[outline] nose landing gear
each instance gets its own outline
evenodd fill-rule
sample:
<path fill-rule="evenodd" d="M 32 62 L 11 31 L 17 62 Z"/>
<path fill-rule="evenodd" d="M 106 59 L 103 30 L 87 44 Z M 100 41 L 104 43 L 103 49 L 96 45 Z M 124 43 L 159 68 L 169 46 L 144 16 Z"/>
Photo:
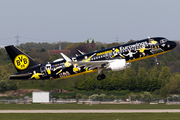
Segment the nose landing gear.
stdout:
<path fill-rule="evenodd" d="M 158 60 L 156 56 L 154 56 L 157 67 L 160 63 L 159 61 L 158 63 Z"/>

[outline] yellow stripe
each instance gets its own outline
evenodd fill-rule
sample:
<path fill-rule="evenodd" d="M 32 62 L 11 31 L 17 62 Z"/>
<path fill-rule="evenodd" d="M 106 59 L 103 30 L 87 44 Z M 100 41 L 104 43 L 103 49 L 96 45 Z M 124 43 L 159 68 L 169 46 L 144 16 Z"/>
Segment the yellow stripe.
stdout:
<path fill-rule="evenodd" d="M 91 70 L 83 72 L 70 75 L 65 77 L 59 78 L 55 78 L 55 80 L 57 80 L 67 78 L 74 77 L 80 75 L 90 73 L 99 71 L 97 70 L 99 69 L 95 69 Z"/>

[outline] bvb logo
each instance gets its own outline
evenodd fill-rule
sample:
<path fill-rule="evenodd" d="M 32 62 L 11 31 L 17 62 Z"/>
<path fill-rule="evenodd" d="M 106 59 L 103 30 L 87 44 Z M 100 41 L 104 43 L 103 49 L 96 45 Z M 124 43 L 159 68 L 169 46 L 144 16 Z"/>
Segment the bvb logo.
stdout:
<path fill-rule="evenodd" d="M 26 69 L 29 65 L 29 61 L 28 57 L 22 54 L 21 54 L 17 56 L 16 56 L 14 60 L 14 65 L 15 65 L 17 69 L 22 70 Z"/>

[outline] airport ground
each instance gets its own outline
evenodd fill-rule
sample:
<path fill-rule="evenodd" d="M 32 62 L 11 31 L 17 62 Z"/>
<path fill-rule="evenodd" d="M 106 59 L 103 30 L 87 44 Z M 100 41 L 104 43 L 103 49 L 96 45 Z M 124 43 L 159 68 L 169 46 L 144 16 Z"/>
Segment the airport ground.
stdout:
<path fill-rule="evenodd" d="M 179 120 L 180 116 L 180 114 L 178 113 L 107 113 L 109 114 L 105 113 L 3 113 L 5 114 L 0 114 L 0 118 L 3 120 Z"/>
<path fill-rule="evenodd" d="M 180 105 L 176 105 L 158 104 L 147 104 L 149 103 L 141 104 L 82 104 L 70 103 L 68 104 L 0 104 L 0 110 L 113 110 L 136 109 L 140 110 L 143 109 L 180 109 Z"/>
<path fill-rule="evenodd" d="M 52 110 L 59 111 L 57 110 L 62 111 L 72 110 L 76 111 L 83 110 L 81 111 L 92 110 L 102 110 L 106 111 L 108 110 L 112 110 L 117 111 L 115 110 L 124 111 L 131 111 L 139 110 L 144 111 L 149 110 L 153 112 L 153 113 L 148 112 L 146 113 L 122 113 L 119 112 L 117 113 L 71 113 L 29 113 L 4 113 L 0 112 L 0 118 L 3 120 L 34 120 L 38 119 L 49 120 L 96 120 L 170 120 L 179 120 L 180 116 L 180 105 L 155 104 L 151 105 L 152 104 L 114 104 L 110 105 L 104 104 L 89 105 L 83 104 L 0 104 L 0 111 L 5 110 L 20 110 L 24 111 L 29 110 L 41 110 L 54 111 Z M 172 111 L 176 110 L 179 112 L 166 112 L 167 109 Z M 156 110 L 165 111 L 165 112 L 160 113 Z"/>

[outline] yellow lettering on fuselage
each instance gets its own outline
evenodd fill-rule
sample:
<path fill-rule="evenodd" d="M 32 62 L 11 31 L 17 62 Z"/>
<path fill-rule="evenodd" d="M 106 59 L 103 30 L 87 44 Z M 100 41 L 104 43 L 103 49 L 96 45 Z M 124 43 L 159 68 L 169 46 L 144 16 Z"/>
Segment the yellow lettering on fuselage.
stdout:
<path fill-rule="evenodd" d="M 110 53 L 113 51 L 111 50 L 107 51 L 106 51 L 99 53 L 97 53 L 97 57 L 98 56 Z"/>

